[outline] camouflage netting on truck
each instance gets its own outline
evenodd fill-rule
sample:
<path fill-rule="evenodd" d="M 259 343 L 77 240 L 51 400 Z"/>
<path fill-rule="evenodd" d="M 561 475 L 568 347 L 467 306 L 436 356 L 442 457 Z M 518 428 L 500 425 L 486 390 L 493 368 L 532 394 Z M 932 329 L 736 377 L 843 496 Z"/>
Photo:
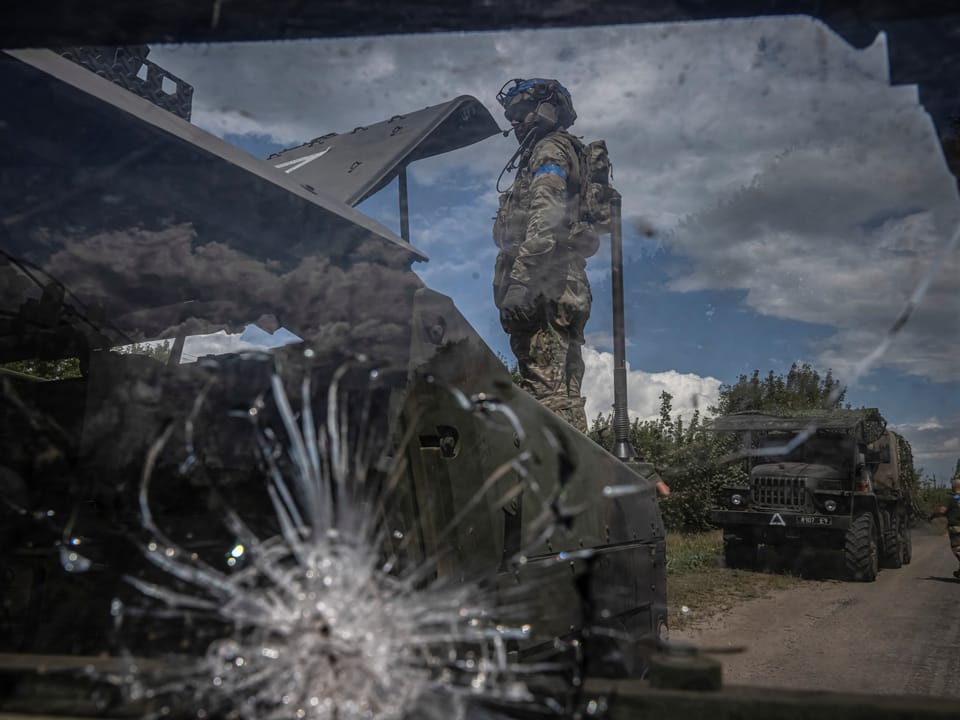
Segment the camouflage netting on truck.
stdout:
<path fill-rule="evenodd" d="M 898 434 L 894 433 L 898 441 L 898 445 L 899 475 L 901 484 L 907 487 L 915 487 L 918 479 L 918 474 L 914 468 L 912 448 L 908 440 Z"/>
<path fill-rule="evenodd" d="M 809 430 L 821 433 L 837 432 L 845 433 L 860 427 L 859 435 L 863 442 L 870 444 L 881 439 L 886 429 L 886 421 L 877 408 L 862 408 L 857 410 L 847 409 L 832 409 L 796 411 L 782 410 L 772 413 L 743 412 L 727 415 L 716 419 L 709 423 L 709 428 L 714 431 L 725 432 L 759 431 L 782 432 Z"/>
<path fill-rule="evenodd" d="M 913 458 L 912 447 L 907 439 L 893 432 L 897 440 L 897 454 L 900 485 L 910 502 L 911 510 L 914 515 L 919 515 L 920 511 L 917 502 L 917 493 L 919 482 L 919 474 L 915 468 Z"/>
<path fill-rule="evenodd" d="M 889 450 L 889 461 L 876 464 L 873 474 L 873 481 L 878 494 L 895 495 L 902 498 L 912 498 L 917 482 L 917 474 L 914 468 L 912 450 L 909 442 L 902 436 L 892 431 L 887 431 L 875 442 L 870 444 L 870 449 L 876 451 Z"/>
<path fill-rule="evenodd" d="M 862 417 L 863 436 L 865 441 L 869 443 L 874 442 L 880 438 L 886 429 L 887 422 L 876 408 L 865 408 L 858 411 L 848 411 L 859 413 Z"/>

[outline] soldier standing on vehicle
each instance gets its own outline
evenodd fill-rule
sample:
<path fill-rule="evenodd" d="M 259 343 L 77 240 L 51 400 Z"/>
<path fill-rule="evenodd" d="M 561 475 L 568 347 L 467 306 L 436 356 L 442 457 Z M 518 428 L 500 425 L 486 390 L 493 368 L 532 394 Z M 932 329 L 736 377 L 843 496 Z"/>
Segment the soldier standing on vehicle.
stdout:
<path fill-rule="evenodd" d="M 493 235 L 499 249 L 493 285 L 495 302 L 518 363 L 521 386 L 552 411 L 586 434 L 587 425 L 581 388 L 584 366 L 581 352 L 584 328 L 590 313 L 592 298 L 585 269 L 586 258 L 597 252 L 598 237 L 579 221 L 581 214 L 581 177 L 584 159 L 584 145 L 566 130 L 577 119 L 570 94 L 557 80 L 544 79 L 508 81 L 497 95 L 520 146 L 503 171 L 517 170 L 513 184 L 501 194 Z"/>
<path fill-rule="evenodd" d="M 949 542 L 952 551 L 960 564 L 960 474 L 951 480 L 952 496 L 949 504 L 938 508 L 928 519 L 932 519 L 939 516 L 945 516 L 947 520 Z M 960 580 L 960 568 L 952 574 Z"/>

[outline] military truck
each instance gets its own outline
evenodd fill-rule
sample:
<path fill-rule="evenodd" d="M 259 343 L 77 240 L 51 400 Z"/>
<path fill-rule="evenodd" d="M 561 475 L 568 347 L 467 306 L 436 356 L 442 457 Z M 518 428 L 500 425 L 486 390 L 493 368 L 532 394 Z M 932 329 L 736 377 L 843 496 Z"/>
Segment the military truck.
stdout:
<path fill-rule="evenodd" d="M 911 561 L 910 519 L 912 506 L 911 489 L 914 477 L 910 447 L 905 438 L 886 428 L 886 422 L 876 408 L 781 416 L 746 412 L 718 418 L 711 424 L 714 431 L 730 434 L 745 462 L 744 482 L 724 485 L 719 492 L 717 507 L 711 514 L 712 521 L 723 529 L 725 563 L 732 568 L 756 568 L 759 545 L 771 546 L 786 557 L 805 549 L 842 551 L 845 576 L 852 581 L 874 581 L 880 566 L 896 568 Z"/>

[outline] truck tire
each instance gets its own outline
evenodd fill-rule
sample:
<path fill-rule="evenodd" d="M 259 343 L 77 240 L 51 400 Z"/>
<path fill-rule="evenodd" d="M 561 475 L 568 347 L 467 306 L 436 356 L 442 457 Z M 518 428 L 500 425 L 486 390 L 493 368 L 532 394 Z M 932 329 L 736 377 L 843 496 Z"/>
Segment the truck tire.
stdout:
<path fill-rule="evenodd" d="M 875 580 L 878 572 L 878 550 L 873 515 L 867 512 L 856 516 L 845 536 L 844 553 L 844 565 L 848 579 L 859 582 L 871 582 Z"/>
<path fill-rule="evenodd" d="M 901 559 L 902 565 L 909 565 L 912 558 L 912 545 L 911 530 L 908 522 L 901 523 Z"/>
<path fill-rule="evenodd" d="M 883 567 L 896 569 L 902 567 L 902 555 L 903 551 L 901 543 L 902 539 L 898 518 L 889 516 L 889 513 L 884 513 L 884 518 L 887 522 L 882 536 L 883 542 L 882 555 Z"/>
<path fill-rule="evenodd" d="M 724 538 L 724 564 L 726 568 L 751 570 L 756 569 L 758 562 L 758 549 L 756 544 L 742 541 Z"/>

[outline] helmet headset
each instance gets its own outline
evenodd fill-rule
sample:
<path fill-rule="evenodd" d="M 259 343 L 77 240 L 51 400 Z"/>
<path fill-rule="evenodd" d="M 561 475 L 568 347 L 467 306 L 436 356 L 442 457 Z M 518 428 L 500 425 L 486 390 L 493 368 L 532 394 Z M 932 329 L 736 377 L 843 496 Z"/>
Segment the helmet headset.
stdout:
<path fill-rule="evenodd" d="M 497 94 L 497 100 L 504 109 L 505 117 L 514 124 L 518 140 L 522 141 L 533 130 L 547 132 L 559 126 L 565 128 L 572 126 L 577 117 L 569 91 L 557 81 L 552 79 L 535 78 L 530 80 L 516 79 L 508 81 Z M 533 113 L 533 118 L 526 120 Z"/>

